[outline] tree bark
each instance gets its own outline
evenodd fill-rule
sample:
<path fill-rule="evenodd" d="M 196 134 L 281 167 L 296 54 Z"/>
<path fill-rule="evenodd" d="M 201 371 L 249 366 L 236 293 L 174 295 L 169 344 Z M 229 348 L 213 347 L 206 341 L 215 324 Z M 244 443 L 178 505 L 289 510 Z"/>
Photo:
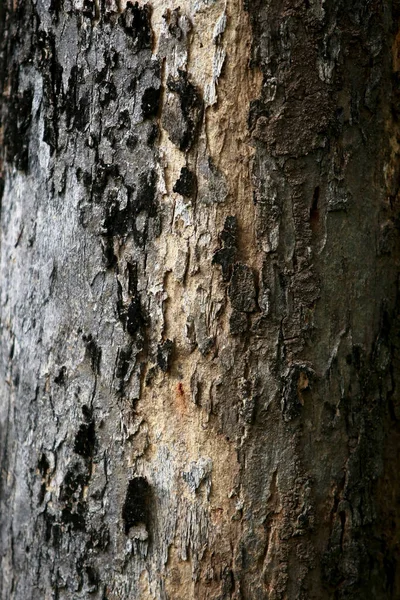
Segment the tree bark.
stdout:
<path fill-rule="evenodd" d="M 397 465 L 400 429 L 399 210 L 399 158 L 400 6 L 397 1 L 347 0 L 154 0 L 150 3 L 115 0 L 4 0 L 0 10 L 1 64 L 1 251 L 0 438 L 1 460 L 0 515 L 1 599 L 167 599 L 262 600 L 382 599 L 400 598 L 398 513 L 400 480 Z"/>

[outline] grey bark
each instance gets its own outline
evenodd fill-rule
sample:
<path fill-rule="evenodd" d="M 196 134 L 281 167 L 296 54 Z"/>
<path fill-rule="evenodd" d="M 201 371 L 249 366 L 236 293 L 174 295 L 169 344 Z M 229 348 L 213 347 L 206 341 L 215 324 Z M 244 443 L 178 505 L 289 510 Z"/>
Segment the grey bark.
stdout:
<path fill-rule="evenodd" d="M 162 32 L 155 24 L 161 4 L 59 0 L 7 1 L 1 7 L 1 268 L 0 423 L 0 595 L 1 599 L 100 598 L 321 600 L 400 598 L 398 510 L 400 491 L 397 460 L 399 445 L 399 86 L 398 3 L 330 0 L 229 2 L 202 0 L 168 4 Z M 209 43 L 210 79 L 201 87 L 201 50 Z"/>

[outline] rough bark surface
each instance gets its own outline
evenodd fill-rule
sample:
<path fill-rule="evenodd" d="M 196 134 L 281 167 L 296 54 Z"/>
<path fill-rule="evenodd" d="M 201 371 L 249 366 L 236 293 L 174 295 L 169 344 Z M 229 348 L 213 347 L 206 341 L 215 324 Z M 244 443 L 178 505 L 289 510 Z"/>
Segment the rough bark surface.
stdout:
<path fill-rule="evenodd" d="M 0 433 L 0 596 L 2 600 L 92 598 L 260 600 L 387 599 L 400 597 L 398 509 L 400 493 L 397 459 L 400 433 L 399 274 L 400 7 L 396 1 L 340 0 L 154 0 L 150 3 L 115 0 L 6 0 L 0 7 L 1 160 L 0 165 L 1 226 Z"/>

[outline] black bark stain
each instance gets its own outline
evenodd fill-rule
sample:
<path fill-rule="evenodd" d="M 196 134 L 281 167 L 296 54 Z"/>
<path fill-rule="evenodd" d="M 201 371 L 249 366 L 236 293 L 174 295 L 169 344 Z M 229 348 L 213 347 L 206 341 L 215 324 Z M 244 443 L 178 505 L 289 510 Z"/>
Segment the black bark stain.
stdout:
<path fill-rule="evenodd" d="M 158 346 L 157 353 L 157 363 L 161 370 L 165 373 L 170 370 L 171 362 L 173 353 L 174 345 L 172 341 L 168 339 Z"/>
<path fill-rule="evenodd" d="M 92 459 L 93 457 L 96 442 L 95 425 L 94 420 L 92 420 L 88 423 L 82 423 L 79 428 L 78 432 L 76 433 L 74 445 L 74 452 L 87 459 Z"/>
<path fill-rule="evenodd" d="M 126 329 L 129 334 L 133 337 L 145 324 L 145 319 L 143 315 L 140 299 L 139 297 L 134 297 L 131 301 L 127 309 L 126 316 Z"/>
<path fill-rule="evenodd" d="M 4 145 L 6 153 L 6 158 L 9 163 L 15 165 L 17 169 L 27 173 L 29 164 L 29 131 L 32 115 L 33 90 L 29 89 L 25 90 L 21 93 L 18 92 L 18 75 L 16 72 L 12 78 L 11 93 L 13 100 L 9 107 L 9 113 L 5 123 L 4 136 Z"/>
<path fill-rule="evenodd" d="M 256 300 L 256 291 L 254 274 L 249 266 L 241 263 L 236 263 L 234 266 L 229 288 L 229 297 L 233 308 L 238 311 L 249 313 L 253 312 L 257 309 Z"/>
<path fill-rule="evenodd" d="M 86 347 L 87 353 L 90 359 L 91 367 L 94 373 L 98 375 L 100 374 L 100 369 L 101 357 L 102 353 L 101 349 L 98 345 L 93 337 L 89 334 L 90 335 L 82 335 Z"/>
<path fill-rule="evenodd" d="M 149 529 L 150 517 L 151 487 L 147 480 L 143 477 L 136 477 L 129 481 L 128 487 L 122 511 L 122 516 L 124 523 L 125 533 L 128 534 L 131 527 L 143 524 Z"/>
<path fill-rule="evenodd" d="M 121 14 L 119 18 L 122 26 L 127 34 L 132 38 L 134 51 L 138 52 L 145 49 L 151 49 L 152 39 L 152 33 L 150 19 L 150 8 L 148 4 L 140 8 L 138 2 L 127 2 L 126 9 Z"/>
<path fill-rule="evenodd" d="M 62 366 L 58 374 L 54 379 L 54 381 L 57 385 L 61 386 L 65 384 L 65 378 L 67 370 L 65 366 Z"/>
<path fill-rule="evenodd" d="M 225 221 L 224 227 L 220 235 L 220 240 L 222 243 L 223 247 L 215 252 L 212 260 L 212 264 L 219 264 L 222 268 L 222 275 L 225 282 L 229 281 L 232 271 L 232 267 L 235 262 L 237 254 L 237 244 L 238 226 L 236 217 L 232 216 L 228 216 Z"/>
<path fill-rule="evenodd" d="M 195 173 L 191 171 L 186 167 L 182 167 L 179 178 L 174 184 L 173 191 L 180 194 L 185 197 L 189 198 L 193 198 L 196 194 L 197 188 L 197 178 Z"/>
<path fill-rule="evenodd" d="M 192 84 L 186 71 L 178 70 L 178 77 L 174 78 L 170 75 L 167 80 L 167 86 L 168 90 L 176 95 L 173 103 L 166 105 L 163 116 L 162 121 L 164 127 L 167 131 L 171 141 L 183 151 L 188 151 L 191 147 L 196 137 L 201 120 L 203 109 L 203 102 L 201 97 L 195 86 Z"/>
<path fill-rule="evenodd" d="M 145 89 L 142 98 L 141 107 L 143 119 L 147 119 L 156 116 L 159 110 L 161 93 L 161 88 L 150 87 Z"/>
<path fill-rule="evenodd" d="M 60 493 L 60 500 L 63 505 L 61 513 L 62 522 L 70 526 L 74 530 L 82 531 L 86 529 L 86 522 L 87 504 L 84 498 L 84 491 L 89 482 L 90 476 L 86 466 L 84 469 L 81 464 L 77 462 L 71 465 L 65 476 Z"/>

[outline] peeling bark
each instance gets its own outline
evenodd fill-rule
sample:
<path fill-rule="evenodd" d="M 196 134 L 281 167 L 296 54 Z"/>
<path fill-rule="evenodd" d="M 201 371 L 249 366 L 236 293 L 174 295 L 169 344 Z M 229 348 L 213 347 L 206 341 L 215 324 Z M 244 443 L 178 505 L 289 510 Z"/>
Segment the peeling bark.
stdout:
<path fill-rule="evenodd" d="M 139 2 L 120 0 L 9 0 L 0 7 L 1 144 L 0 181 L 1 213 L 0 478 L 0 596 L 3 600 L 33 598 L 297 600 L 395 598 L 400 596 L 397 504 L 400 494 L 396 460 L 399 446 L 399 117 L 399 7 L 397 2 L 191 0 Z"/>

